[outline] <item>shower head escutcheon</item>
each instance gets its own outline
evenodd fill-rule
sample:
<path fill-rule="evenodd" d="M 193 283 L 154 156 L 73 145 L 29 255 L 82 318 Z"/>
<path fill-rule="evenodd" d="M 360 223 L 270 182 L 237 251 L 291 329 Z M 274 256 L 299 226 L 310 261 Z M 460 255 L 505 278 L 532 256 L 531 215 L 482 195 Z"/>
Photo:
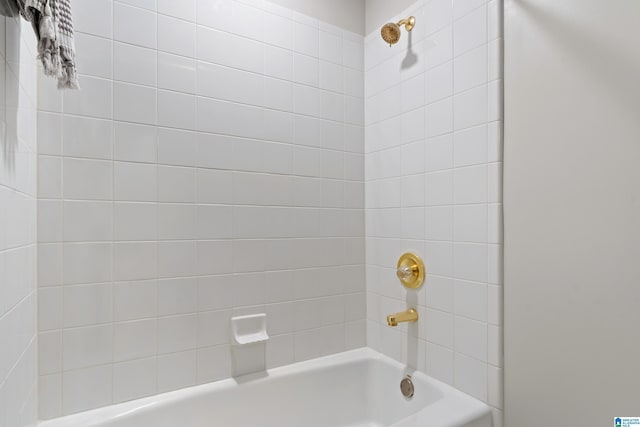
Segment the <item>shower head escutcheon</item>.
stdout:
<path fill-rule="evenodd" d="M 384 25 L 381 29 L 381 35 L 384 41 L 388 43 L 391 46 L 399 41 L 401 34 L 401 28 L 404 24 L 406 30 L 410 31 L 414 28 L 415 24 L 415 16 L 410 16 L 409 18 L 401 20 L 396 23 L 388 23 Z"/>

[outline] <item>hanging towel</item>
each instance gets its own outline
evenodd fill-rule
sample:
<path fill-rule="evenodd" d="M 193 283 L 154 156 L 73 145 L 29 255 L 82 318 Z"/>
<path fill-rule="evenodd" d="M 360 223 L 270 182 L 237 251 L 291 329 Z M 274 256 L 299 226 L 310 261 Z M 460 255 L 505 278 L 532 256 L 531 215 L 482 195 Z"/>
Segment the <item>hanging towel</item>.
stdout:
<path fill-rule="evenodd" d="M 17 0 L 22 15 L 27 21 L 31 22 L 38 40 L 38 57 L 42 62 L 45 74 L 58 78 L 58 89 L 79 89 L 75 63 L 74 35 L 70 0 Z"/>

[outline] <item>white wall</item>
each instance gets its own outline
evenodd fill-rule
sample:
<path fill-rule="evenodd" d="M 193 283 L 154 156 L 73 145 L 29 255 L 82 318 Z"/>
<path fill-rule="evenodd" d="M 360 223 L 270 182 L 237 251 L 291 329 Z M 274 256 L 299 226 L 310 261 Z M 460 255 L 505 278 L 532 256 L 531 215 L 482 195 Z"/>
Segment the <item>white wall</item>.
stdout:
<path fill-rule="evenodd" d="M 48 80 L 41 79 L 39 124 L 40 220 L 40 416 L 48 418 L 231 376 L 228 320 L 231 316 L 266 311 L 271 338 L 267 346 L 267 366 L 273 367 L 365 345 L 363 131 L 363 37 L 264 1 L 262 10 L 238 1 L 157 1 L 133 1 L 75 1 L 74 6 L 81 91 L 59 94 Z"/>
<path fill-rule="evenodd" d="M 30 25 L 17 18 L 0 17 L 0 237 L 0 427 L 20 427 L 33 424 L 37 417 L 37 388 L 36 313 L 37 298 L 36 291 L 36 125 L 36 53 L 35 38 Z"/>
<path fill-rule="evenodd" d="M 368 345 L 456 387 L 490 404 L 494 409 L 496 425 L 501 425 L 502 393 L 502 255 L 502 218 L 501 171 L 502 167 L 501 62 L 501 1 L 433 0 L 416 3 L 411 9 L 386 19 L 392 20 L 414 14 L 417 24 L 410 37 L 404 32 L 400 42 L 391 48 L 381 40 L 377 27 L 365 40 L 365 149 L 367 266 L 367 341 Z M 411 249 L 423 257 L 427 270 L 426 284 L 417 292 L 405 290 L 395 276 L 395 266 L 400 253 Z M 386 325 L 385 315 L 417 306 L 420 323 L 391 328 Z"/>
<path fill-rule="evenodd" d="M 506 426 L 534 427 L 546 425 L 613 425 L 614 416 L 638 416 L 638 379 L 640 304 L 640 207 L 638 188 L 640 181 L 640 57 L 638 51 L 640 36 L 640 3 L 626 0 L 598 1 L 509 0 L 506 4 L 505 97 L 505 394 Z"/>
<path fill-rule="evenodd" d="M 365 4 L 366 0 L 324 0 L 320 1 L 316 0 L 262 0 L 277 4 L 327 23 L 361 35 L 365 35 Z"/>

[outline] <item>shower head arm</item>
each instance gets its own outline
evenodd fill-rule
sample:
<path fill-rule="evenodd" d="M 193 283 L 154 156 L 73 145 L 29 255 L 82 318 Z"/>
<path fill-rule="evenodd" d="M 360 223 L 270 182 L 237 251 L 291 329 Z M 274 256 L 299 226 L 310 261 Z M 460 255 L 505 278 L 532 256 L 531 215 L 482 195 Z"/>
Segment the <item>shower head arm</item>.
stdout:
<path fill-rule="evenodd" d="M 401 26 L 405 26 L 406 31 L 410 31 L 414 28 L 415 24 L 415 17 L 413 16 L 408 17 L 410 18 L 403 19 L 397 22 L 397 25 L 401 27 Z"/>

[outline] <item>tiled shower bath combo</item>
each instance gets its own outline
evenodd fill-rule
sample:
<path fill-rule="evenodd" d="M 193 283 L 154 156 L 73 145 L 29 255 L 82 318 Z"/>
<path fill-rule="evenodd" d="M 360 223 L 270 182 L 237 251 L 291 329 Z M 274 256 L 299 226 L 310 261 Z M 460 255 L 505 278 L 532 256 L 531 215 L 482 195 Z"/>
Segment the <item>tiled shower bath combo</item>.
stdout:
<path fill-rule="evenodd" d="M 0 427 L 95 427 L 236 425 L 245 426 L 502 426 L 502 0 L 419 0 L 387 17 L 370 32 L 264 0 L 72 0 L 78 89 L 61 90 L 36 60 L 38 45 L 30 24 L 17 15 L 2 18 L 3 145 L 0 174 L 0 340 L 8 345 L 0 354 Z M 421 279 L 414 288 L 401 286 L 414 276 Z M 397 264 L 404 252 L 416 263 Z M 335 2 L 341 14 L 352 6 Z"/>

